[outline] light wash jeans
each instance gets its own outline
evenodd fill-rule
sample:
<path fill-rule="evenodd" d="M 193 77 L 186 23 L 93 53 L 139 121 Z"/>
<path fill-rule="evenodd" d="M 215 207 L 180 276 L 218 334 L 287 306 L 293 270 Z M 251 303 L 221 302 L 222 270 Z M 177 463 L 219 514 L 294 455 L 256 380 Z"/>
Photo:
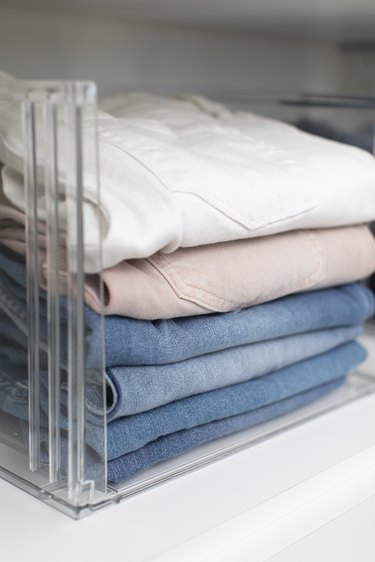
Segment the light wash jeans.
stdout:
<path fill-rule="evenodd" d="M 356 342 L 351 342 L 319 355 L 294 364 L 270 374 L 248 381 L 188 397 L 142 413 L 113 420 L 107 426 L 108 452 L 108 460 L 112 460 L 137 450 L 163 436 L 248 412 L 261 408 L 342 378 L 364 360 L 367 354 L 364 348 Z M 103 434 L 95 423 L 86 423 L 86 443 L 101 455 L 104 449 Z M 3 402 L 0 407 L 7 412 L 27 420 L 27 407 L 22 409 L 22 416 L 17 411 L 10 411 Z M 68 425 L 63 409 L 61 420 L 61 428 L 67 431 Z M 47 403 L 42 397 L 42 405 L 46 411 Z M 47 426 L 46 419 L 42 417 L 42 422 Z"/>

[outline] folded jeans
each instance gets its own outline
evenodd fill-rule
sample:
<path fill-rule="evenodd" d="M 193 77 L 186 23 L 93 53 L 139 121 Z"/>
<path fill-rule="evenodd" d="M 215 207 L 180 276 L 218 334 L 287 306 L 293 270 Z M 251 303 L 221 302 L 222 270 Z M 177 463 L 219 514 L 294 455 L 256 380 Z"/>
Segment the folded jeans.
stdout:
<path fill-rule="evenodd" d="M 328 289 L 291 295 L 271 302 L 232 312 L 157 321 L 148 321 L 116 316 L 106 316 L 104 327 L 106 366 L 160 365 L 177 362 L 234 347 L 310 331 L 339 327 L 359 325 L 374 313 L 374 294 L 362 284 L 350 284 Z M 10 317 L 24 335 L 24 342 L 26 349 L 28 329 L 26 287 L 26 271 L 20 256 L 3 247 L 0 252 L 0 321 L 6 330 Z M 86 306 L 85 312 L 86 328 L 86 365 L 88 369 L 102 368 L 102 326 L 99 315 Z M 40 345 L 45 351 L 48 347 L 47 294 L 40 289 L 39 313 L 40 319 Z M 63 366 L 67 364 L 67 329 L 61 329 L 61 361 Z M 60 312 L 63 325 L 68 323 L 67 299 L 63 296 L 60 300 Z"/>
<path fill-rule="evenodd" d="M 163 461 L 174 458 L 213 440 L 262 424 L 292 412 L 322 398 L 340 387 L 345 381 L 344 377 L 290 397 L 239 415 L 229 417 L 173 433 L 160 437 L 137 450 L 109 461 L 107 466 L 108 482 L 119 483 Z M 85 474 L 86 478 L 104 477 L 103 462 L 93 451 L 88 449 L 86 455 Z M 61 441 L 61 462 L 63 469 L 67 470 L 68 453 L 67 448 L 67 440 L 63 437 Z M 24 438 L 27 442 L 27 424 L 23 424 Z M 45 453 L 44 461 L 48 463 L 48 458 Z M 203 456 L 205 452 L 200 452 L 198 456 Z"/>
<path fill-rule="evenodd" d="M 333 349 L 338 346 L 353 340 L 362 333 L 361 327 L 335 328 L 305 333 L 227 349 L 172 364 L 151 366 L 113 367 L 106 369 L 106 381 L 107 421 L 144 412 L 187 397 L 207 392 L 260 377 Z M 6 346 L 6 354 L 0 348 L 0 380 L 3 384 L 0 388 L 0 404 L 3 410 L 19 418 L 28 419 L 28 383 L 26 378 L 27 353 L 23 353 L 24 365 L 20 364 L 19 359 L 22 355 L 16 345 L 16 340 Z M 87 419 L 92 423 L 101 424 L 103 420 L 103 402 L 102 387 L 87 383 L 85 387 L 86 411 Z M 41 370 L 40 379 L 44 393 L 45 409 L 47 412 L 48 378 L 47 372 Z M 61 407 L 67 410 L 67 385 L 64 381 L 61 386 Z"/>

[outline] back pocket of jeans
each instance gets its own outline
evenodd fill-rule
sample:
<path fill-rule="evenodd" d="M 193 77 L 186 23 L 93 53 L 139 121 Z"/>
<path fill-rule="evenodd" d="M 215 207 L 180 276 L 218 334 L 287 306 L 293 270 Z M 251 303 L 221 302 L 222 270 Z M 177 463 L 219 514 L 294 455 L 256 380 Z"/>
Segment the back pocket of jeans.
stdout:
<path fill-rule="evenodd" d="M 309 289 L 325 277 L 325 252 L 318 239 L 311 231 L 295 231 L 278 235 L 177 250 L 170 254 L 157 254 L 147 259 L 159 272 L 172 288 L 178 298 L 194 302 L 210 311 L 225 312 L 269 301 L 295 292 Z"/>

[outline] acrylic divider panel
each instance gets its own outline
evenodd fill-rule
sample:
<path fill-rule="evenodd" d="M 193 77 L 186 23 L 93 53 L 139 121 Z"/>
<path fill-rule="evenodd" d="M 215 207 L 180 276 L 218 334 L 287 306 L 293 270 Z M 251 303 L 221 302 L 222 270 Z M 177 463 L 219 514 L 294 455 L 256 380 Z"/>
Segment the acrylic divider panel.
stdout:
<path fill-rule="evenodd" d="M 7 190 L 13 206 L 3 191 L 0 230 L 0 374 L 1 386 L 0 409 L 0 461 L 3 476 L 35 494 L 45 493 L 49 500 L 56 500 L 74 509 L 93 504 L 106 493 L 106 399 L 104 379 L 104 357 L 103 320 L 100 314 L 96 315 L 95 335 L 86 320 L 84 299 L 85 261 L 88 214 L 99 207 L 98 159 L 96 125 L 96 87 L 88 83 L 25 83 L 4 78 L 0 82 L 1 149 L 7 164 L 1 171 L 7 175 Z M 89 244 L 96 272 L 101 272 L 101 224 L 99 219 L 96 231 L 91 230 Z M 94 462 L 87 453 L 86 438 L 90 431 L 95 431 L 102 446 L 101 459 Z M 90 206 L 85 204 L 84 188 L 90 185 Z M 12 186 L 20 177 L 24 188 L 20 193 Z M 94 428 L 89 414 L 94 401 L 96 410 Z M 16 206 L 23 196 L 25 205 Z"/>

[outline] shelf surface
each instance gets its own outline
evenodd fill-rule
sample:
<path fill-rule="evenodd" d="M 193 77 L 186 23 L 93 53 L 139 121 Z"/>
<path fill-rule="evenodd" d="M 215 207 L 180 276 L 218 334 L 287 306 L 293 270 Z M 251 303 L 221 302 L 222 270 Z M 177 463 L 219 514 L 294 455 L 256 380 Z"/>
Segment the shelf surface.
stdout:
<path fill-rule="evenodd" d="M 1 507 L 0 511 L 2 552 L 2 559 L 22 562 L 26 559 L 41 562 L 63 562 L 79 558 L 81 562 L 97 562 L 121 555 L 123 559 L 144 562 L 156 559 L 160 562 L 220 561 L 231 562 L 247 559 L 246 554 L 255 553 L 250 559 L 255 562 L 267 559 L 369 498 L 375 493 L 375 442 L 373 431 L 375 424 L 375 395 L 371 395 L 308 422 L 265 442 L 136 496 L 77 522 L 54 510 L 10 485 L 0 481 Z M 23 529 L 23 541 L 19 540 L 19 529 Z"/>
<path fill-rule="evenodd" d="M 171 0 L 65 0 L 63 4 L 60 0 L 0 0 L 0 6 L 19 7 L 31 9 L 45 9 L 55 11 L 107 17 L 111 17 L 150 22 L 251 31 L 255 33 L 262 33 L 304 38 L 323 38 L 327 40 L 340 41 L 374 42 L 375 4 L 374 0 L 315 0 L 311 2 L 296 0 L 281 0 L 277 2 L 266 2 L 262 0 Z"/>
<path fill-rule="evenodd" d="M 375 558 L 375 545 L 373 529 L 373 524 L 375 509 L 375 495 L 357 506 L 309 535 L 271 558 L 269 562 L 310 562 L 315 562 L 319 560 L 325 560 L 345 562 L 352 562 L 357 559 L 363 562 L 373 562 Z"/>

